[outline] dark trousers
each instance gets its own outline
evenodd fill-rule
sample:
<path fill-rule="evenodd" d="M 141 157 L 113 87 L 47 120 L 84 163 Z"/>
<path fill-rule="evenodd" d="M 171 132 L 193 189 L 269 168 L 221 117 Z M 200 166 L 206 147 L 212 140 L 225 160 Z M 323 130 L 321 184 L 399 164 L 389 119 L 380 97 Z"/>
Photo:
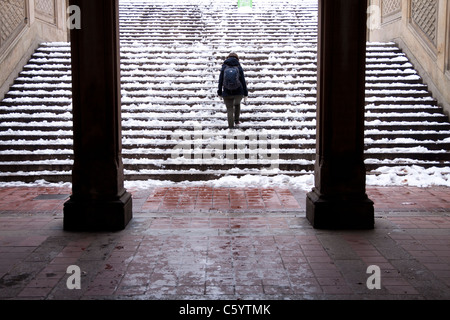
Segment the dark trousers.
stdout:
<path fill-rule="evenodd" d="M 239 96 L 230 96 L 224 97 L 224 102 L 226 106 L 227 109 L 228 123 L 229 128 L 234 128 L 235 123 L 239 122 L 240 116 L 241 105 L 240 105 L 243 98 L 242 94 Z"/>

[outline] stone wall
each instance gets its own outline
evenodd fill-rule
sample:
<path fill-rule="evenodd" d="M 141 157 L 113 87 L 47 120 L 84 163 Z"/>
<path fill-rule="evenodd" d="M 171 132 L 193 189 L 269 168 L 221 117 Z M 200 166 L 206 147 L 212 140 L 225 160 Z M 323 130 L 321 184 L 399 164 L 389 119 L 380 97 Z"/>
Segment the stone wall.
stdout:
<path fill-rule="evenodd" d="M 435 97 L 444 108 L 447 114 L 450 114 L 450 1 L 446 0 L 370 0 L 372 6 L 371 15 L 380 15 L 371 20 L 379 21 L 379 25 L 373 24 L 369 33 L 369 41 L 394 41 L 404 50 L 424 80 Z"/>
<path fill-rule="evenodd" d="M 0 98 L 1 100 L 33 52 L 41 42 L 54 41 L 68 41 L 68 34 L 66 26 L 66 16 L 67 0 L 0 0 Z"/>

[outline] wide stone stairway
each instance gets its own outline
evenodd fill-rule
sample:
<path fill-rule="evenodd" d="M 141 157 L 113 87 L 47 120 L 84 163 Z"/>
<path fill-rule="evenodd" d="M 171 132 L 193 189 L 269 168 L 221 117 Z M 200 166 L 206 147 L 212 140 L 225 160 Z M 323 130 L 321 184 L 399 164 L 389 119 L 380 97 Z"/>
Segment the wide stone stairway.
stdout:
<path fill-rule="evenodd" d="M 317 1 L 276 1 L 254 0 L 252 12 L 238 10 L 234 1 L 129 1 L 121 2 L 120 23 L 121 27 L 123 151 L 126 180 L 208 180 L 226 176 L 263 175 L 279 175 L 298 176 L 313 172 L 315 154 L 317 47 Z M 0 105 L 0 181 L 14 181 L 33 182 L 39 180 L 53 182 L 70 181 L 73 161 L 72 138 L 70 43 L 43 43 L 35 52 Z M 450 163 L 450 123 L 404 53 L 393 43 L 367 43 L 366 129 L 366 163 L 369 174 L 377 174 L 390 167 L 418 166 L 424 168 L 447 168 Z M 242 124 L 233 131 L 228 130 L 224 104 L 217 94 L 217 83 L 222 62 L 231 51 L 238 53 L 247 78 L 250 93 L 247 104 L 242 107 Z"/>

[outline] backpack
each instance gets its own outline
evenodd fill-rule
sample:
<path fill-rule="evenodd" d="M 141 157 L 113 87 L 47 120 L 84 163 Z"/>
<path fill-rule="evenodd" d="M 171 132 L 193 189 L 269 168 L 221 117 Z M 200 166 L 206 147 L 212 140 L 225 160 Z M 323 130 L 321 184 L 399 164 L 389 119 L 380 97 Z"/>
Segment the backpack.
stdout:
<path fill-rule="evenodd" d="M 238 66 L 228 66 L 228 64 L 225 68 L 224 73 L 224 80 L 223 85 L 225 89 L 231 90 L 235 90 L 241 87 L 242 85 L 239 79 L 240 78 L 240 74 Z"/>

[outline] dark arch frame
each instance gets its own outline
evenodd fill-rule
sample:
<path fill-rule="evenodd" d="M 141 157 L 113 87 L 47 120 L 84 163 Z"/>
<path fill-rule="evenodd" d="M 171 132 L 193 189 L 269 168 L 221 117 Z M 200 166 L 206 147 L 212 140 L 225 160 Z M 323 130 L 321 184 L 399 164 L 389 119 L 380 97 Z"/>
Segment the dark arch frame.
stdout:
<path fill-rule="evenodd" d="M 73 92 L 74 161 L 72 198 L 64 206 L 64 229 L 74 231 L 114 231 L 124 229 L 132 218 L 132 196 L 124 187 L 124 177 L 122 160 L 120 54 L 119 27 L 119 0 L 70 0 L 70 5 L 78 5 L 81 10 L 81 29 L 71 29 Z M 366 195 L 366 174 L 364 162 L 364 118 L 367 0 L 319 0 L 317 143 L 315 174 L 315 188 L 307 197 L 307 218 L 315 228 L 340 229 L 369 229 L 374 227 L 374 212 L 373 203 Z"/>

